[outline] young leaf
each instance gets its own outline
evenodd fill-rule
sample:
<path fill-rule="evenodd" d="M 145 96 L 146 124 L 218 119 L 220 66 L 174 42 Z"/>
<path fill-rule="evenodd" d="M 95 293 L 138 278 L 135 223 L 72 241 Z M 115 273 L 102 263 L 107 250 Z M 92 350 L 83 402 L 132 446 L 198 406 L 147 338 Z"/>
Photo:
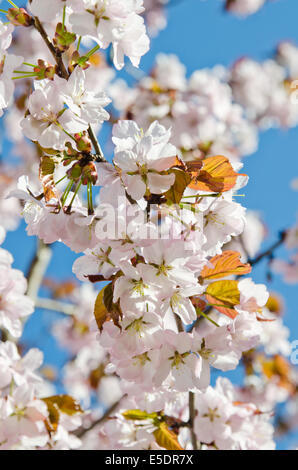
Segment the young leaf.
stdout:
<path fill-rule="evenodd" d="M 148 413 L 144 411 L 137 409 L 133 409 L 135 410 L 128 410 L 122 413 L 125 419 L 129 420 L 142 421 L 148 419 L 156 419 L 158 416 L 158 414 L 154 412 L 155 413 Z"/>
<path fill-rule="evenodd" d="M 40 158 L 39 178 L 42 184 L 44 193 L 45 201 L 48 202 L 52 199 L 58 200 L 58 192 L 55 186 L 54 178 L 55 164 L 53 160 L 50 156 L 45 155 Z"/>
<path fill-rule="evenodd" d="M 105 286 L 99 293 L 96 299 L 94 309 L 94 314 L 97 325 L 100 331 L 101 331 L 104 323 L 108 320 L 109 314 L 109 313 L 103 301 L 104 296 Z"/>
<path fill-rule="evenodd" d="M 222 313 L 233 319 L 238 315 L 237 311 L 233 308 L 240 303 L 240 293 L 238 287 L 238 281 L 234 280 L 223 280 L 221 281 L 216 281 L 208 285 L 205 294 L 207 301 L 215 308 Z"/>
<path fill-rule="evenodd" d="M 192 180 L 188 187 L 198 190 L 211 191 L 222 193 L 229 190 L 235 186 L 238 176 L 240 176 L 233 168 L 228 159 L 229 158 L 220 155 L 216 156 L 208 157 L 202 161 L 187 163 L 188 170 L 191 172 Z"/>
<path fill-rule="evenodd" d="M 47 399 L 43 399 L 44 400 L 47 406 L 49 415 L 47 420 L 45 422 L 46 427 L 49 433 L 53 433 L 56 432 L 59 422 L 60 417 L 60 413 L 58 407 L 54 404 L 50 402 L 47 402 Z"/>
<path fill-rule="evenodd" d="M 54 395 L 56 396 L 51 396 L 43 399 L 47 405 L 53 405 L 57 407 L 59 411 L 68 415 L 71 416 L 78 413 L 82 413 L 82 410 L 79 404 L 75 399 L 68 395 Z"/>
<path fill-rule="evenodd" d="M 116 326 L 120 327 L 119 322 L 119 318 L 122 316 L 121 311 L 117 304 L 113 304 L 113 293 L 112 282 L 102 289 L 99 293 L 95 302 L 94 310 L 94 314 L 97 325 L 101 332 L 103 325 L 106 321 L 112 320 Z"/>
<path fill-rule="evenodd" d="M 240 260 L 241 254 L 235 251 L 225 251 L 225 252 L 210 259 L 210 262 L 213 266 L 213 268 L 209 268 L 206 264 L 201 273 L 201 277 L 205 280 L 216 279 L 232 275 L 243 275 L 251 272 L 251 266 L 248 264 L 243 264 Z"/>
<path fill-rule="evenodd" d="M 175 168 L 169 170 L 169 173 L 174 173 L 175 175 L 175 181 L 171 188 L 167 191 L 164 195 L 167 200 L 168 203 L 172 203 L 177 204 L 181 201 L 181 199 L 186 188 L 189 184 L 191 180 L 191 176 L 185 171 L 181 169 Z"/>
<path fill-rule="evenodd" d="M 159 446 L 164 448 L 168 450 L 183 450 L 178 441 L 177 436 L 174 432 L 170 430 L 165 422 L 162 422 L 157 430 L 153 433 L 157 443 Z"/>
<path fill-rule="evenodd" d="M 71 416 L 78 413 L 82 413 L 81 407 L 78 402 L 68 395 L 58 395 L 54 396 L 48 397 L 41 399 L 46 403 L 48 410 L 49 416 L 46 422 L 46 426 L 49 433 L 56 432 L 59 423 L 60 417 L 60 413 L 64 413 Z"/>

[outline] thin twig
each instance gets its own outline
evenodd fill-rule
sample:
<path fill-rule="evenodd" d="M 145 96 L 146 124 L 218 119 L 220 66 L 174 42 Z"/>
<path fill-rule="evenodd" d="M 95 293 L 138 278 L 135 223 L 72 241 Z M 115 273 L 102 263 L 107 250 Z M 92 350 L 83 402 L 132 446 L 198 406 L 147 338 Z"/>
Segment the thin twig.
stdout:
<path fill-rule="evenodd" d="M 91 126 L 90 124 L 88 128 L 88 133 L 95 150 L 96 154 L 96 156 L 99 161 L 106 162 L 106 160 L 104 157 L 103 152 L 97 139 L 95 135 Z"/>
<path fill-rule="evenodd" d="M 110 416 L 118 407 L 122 400 L 126 395 L 124 395 L 116 402 L 108 408 L 102 416 L 102 417 L 95 421 L 87 428 L 82 428 L 73 433 L 79 438 L 81 438 L 87 433 L 93 429 L 97 426 L 104 423 Z"/>
<path fill-rule="evenodd" d="M 283 232 L 280 232 L 279 240 L 278 240 L 270 247 L 265 251 L 261 253 L 256 257 L 252 259 L 248 259 L 248 263 L 252 266 L 256 264 L 262 260 L 262 259 L 270 257 L 277 248 L 282 245 L 286 237 L 286 231 L 281 231 Z"/>
<path fill-rule="evenodd" d="M 189 425 L 193 450 L 198 450 L 197 440 L 196 435 L 194 429 L 194 421 L 196 413 L 195 408 L 195 395 L 193 392 L 189 392 Z"/>
<path fill-rule="evenodd" d="M 59 75 L 63 78 L 68 79 L 69 75 L 64 65 L 61 52 L 55 48 L 51 41 L 50 42 L 49 38 L 38 17 L 34 17 L 34 26 L 38 32 L 39 32 L 51 53 L 56 62 L 58 69 Z"/>
<path fill-rule="evenodd" d="M 40 298 L 40 297 L 36 299 L 35 304 L 36 308 L 40 308 L 65 314 L 66 315 L 73 315 L 75 310 L 75 305 L 69 303 L 57 301 L 57 300 L 46 298 Z"/>
<path fill-rule="evenodd" d="M 40 240 L 38 240 L 38 246 L 34 257 L 31 263 L 26 277 L 28 282 L 27 295 L 35 302 L 37 298 L 40 287 L 46 271 L 52 256 L 52 251 L 50 246 L 46 245 Z"/>
<path fill-rule="evenodd" d="M 246 258 L 249 259 L 249 255 L 243 239 L 243 234 L 240 234 L 238 237 L 239 242 Z"/>
<path fill-rule="evenodd" d="M 43 26 L 38 17 L 34 17 L 34 26 L 40 34 L 55 60 L 58 69 L 57 72 L 61 77 L 67 80 L 70 75 L 65 66 L 63 61 L 62 54 L 58 49 L 54 47 L 53 43 L 50 40 Z M 106 161 L 99 143 L 96 137 L 90 124 L 89 123 L 88 133 L 94 147 L 98 160 L 102 161 Z"/>
<path fill-rule="evenodd" d="M 177 326 L 179 332 L 184 332 L 184 329 L 183 324 L 180 317 L 179 316 L 175 314 L 175 318 Z"/>
<path fill-rule="evenodd" d="M 195 407 L 195 405 L 194 400 L 195 396 L 193 392 L 189 392 L 189 421 L 187 424 L 188 429 L 189 427 L 191 437 L 192 447 L 193 445 L 193 450 L 198 450 L 197 443 L 197 439 L 194 430 Z M 179 332 L 184 332 L 184 329 L 183 324 L 180 318 L 180 317 L 175 314 L 175 318 L 177 326 Z"/>

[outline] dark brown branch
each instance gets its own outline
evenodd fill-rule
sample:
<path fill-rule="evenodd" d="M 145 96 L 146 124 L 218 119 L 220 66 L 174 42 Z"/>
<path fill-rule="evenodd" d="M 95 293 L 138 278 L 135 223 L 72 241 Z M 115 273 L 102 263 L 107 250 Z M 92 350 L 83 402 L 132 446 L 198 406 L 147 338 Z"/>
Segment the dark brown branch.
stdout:
<path fill-rule="evenodd" d="M 106 162 L 106 160 L 104 157 L 102 150 L 98 141 L 90 125 L 89 125 L 88 129 L 88 133 L 91 141 L 95 150 L 97 159 L 98 160 L 102 162 Z"/>
<path fill-rule="evenodd" d="M 197 440 L 194 429 L 194 421 L 196 413 L 195 408 L 195 395 L 193 392 L 189 392 L 189 425 L 191 437 L 191 441 L 193 449 L 194 450 L 198 450 Z"/>
<path fill-rule="evenodd" d="M 65 66 L 63 62 L 62 54 L 59 50 L 55 48 L 53 44 L 50 40 L 43 26 L 38 17 L 34 17 L 34 26 L 40 34 L 51 53 L 57 65 L 57 72 L 59 76 L 67 80 L 70 75 Z M 90 124 L 88 128 L 88 133 L 94 147 L 98 161 L 106 161 L 99 143 L 92 129 Z"/>
<path fill-rule="evenodd" d="M 186 425 L 189 429 L 190 430 L 191 440 L 193 448 L 193 450 L 198 450 L 197 443 L 197 439 L 194 430 L 195 407 L 195 396 L 193 392 L 189 392 L 189 420 L 187 424 Z M 179 316 L 175 315 L 175 318 L 177 326 L 179 332 L 184 332 L 184 329 L 183 324 Z"/>
<path fill-rule="evenodd" d="M 56 62 L 58 69 L 58 74 L 63 78 L 67 79 L 69 78 L 69 74 L 67 71 L 63 62 L 62 56 L 61 52 L 56 49 L 50 40 L 38 17 L 34 17 L 34 26 L 38 32 L 39 32 L 51 53 Z"/>
<path fill-rule="evenodd" d="M 274 252 L 278 247 L 282 245 L 286 237 L 286 231 L 281 231 L 283 232 L 280 232 L 279 240 L 278 240 L 270 247 L 265 251 L 259 254 L 259 255 L 252 259 L 248 259 L 248 263 L 252 266 L 256 264 L 265 258 L 268 258 L 272 256 Z"/>
<path fill-rule="evenodd" d="M 97 426 L 104 423 L 110 416 L 118 407 L 120 403 L 125 396 L 125 395 L 122 397 L 116 402 L 108 408 L 105 412 L 102 417 L 95 421 L 87 428 L 82 428 L 73 433 L 79 438 L 81 438 L 87 433 L 93 429 Z"/>

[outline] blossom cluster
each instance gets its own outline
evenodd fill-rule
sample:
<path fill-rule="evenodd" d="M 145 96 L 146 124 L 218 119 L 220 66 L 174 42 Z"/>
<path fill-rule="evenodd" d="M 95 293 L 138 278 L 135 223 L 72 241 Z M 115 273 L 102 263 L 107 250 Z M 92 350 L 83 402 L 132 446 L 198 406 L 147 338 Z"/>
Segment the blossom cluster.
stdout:
<path fill-rule="evenodd" d="M 22 324 L 22 320 L 32 314 L 34 307 L 32 300 L 29 297 L 25 295 L 27 288 L 27 282 L 22 272 L 19 270 L 12 268 L 13 258 L 11 254 L 7 250 L 0 248 L 0 300 L 0 327 L 6 330 L 11 335 L 16 338 L 21 336 L 23 327 Z M 5 235 L 5 230 L 1 227 L 2 234 L 1 235 L 2 239 L 1 244 Z M 20 309 L 20 305 L 23 307 Z"/>
<path fill-rule="evenodd" d="M 43 363 L 43 353 L 37 349 L 30 349 L 22 358 L 15 344 L 10 341 L 0 343 L 0 362 L 1 366 L 0 387 L 0 450 L 47 450 L 52 449 L 61 450 L 77 448 L 82 442 L 71 432 L 79 427 L 81 423 L 80 409 L 74 400 L 66 396 L 48 396 L 53 390 L 51 385 L 44 380 L 42 376 L 37 370 Z"/>
<path fill-rule="evenodd" d="M 257 149 L 257 134 L 263 127 L 297 125 L 298 112 L 291 98 L 289 82 L 295 79 L 297 49 L 288 43 L 281 44 L 275 59 L 259 64 L 245 57 L 229 69 L 197 70 L 187 79 L 184 65 L 173 55 L 160 55 L 150 76 L 143 77 L 132 89 L 119 80 L 97 49 L 112 49 L 111 61 L 117 70 L 123 68 L 126 55 L 136 68 L 150 46 L 143 15 L 159 12 L 162 3 L 137 0 L 32 0 L 27 10 L 13 7 L 8 13 L 9 25 L 0 22 L 0 112 L 11 106 L 5 117 L 6 130 L 13 129 L 14 152 L 23 156 L 17 172 L 3 167 L 1 232 L 15 227 L 17 213 L 22 211 L 28 234 L 36 236 L 45 244 L 61 242 L 79 255 L 72 266 L 73 273 L 83 284 L 67 291 L 72 314 L 53 326 L 53 335 L 71 355 L 63 370 L 63 386 L 70 395 L 55 395 L 38 370 L 42 363 L 42 353 L 34 348 L 21 357 L 14 341 L 22 335 L 23 319 L 33 313 L 33 302 L 26 293 L 28 284 L 23 274 L 12 268 L 12 257 L 5 249 L 0 249 L 0 449 L 211 449 L 230 450 L 275 449 L 272 413 L 277 404 L 295 396 L 298 380 L 284 357 L 290 355 L 289 331 L 283 322 L 279 303 L 264 285 L 253 282 L 252 262 L 267 232 L 258 215 L 245 210 L 237 198 L 249 179 L 243 172 L 241 158 Z M 238 388 L 222 377 L 211 387 L 211 374 L 233 370 L 241 363 L 245 370 L 245 385 Z M 112 158 L 108 162 L 96 136 L 106 121 L 112 122 Z M 250 2 L 240 11 L 235 0 L 226 6 L 241 14 L 252 13 L 265 2 Z M 297 227 L 285 234 L 287 246 L 297 248 Z M 112 407 L 112 418 L 103 423 L 104 407 Z M 95 398 L 103 405 L 100 409 L 91 409 Z M 91 410 L 84 415 L 76 400 Z M 121 113 L 120 118 L 112 116 L 115 110 Z M 14 93 L 15 79 L 21 80 Z M 27 51 L 26 34 L 31 40 Z M 275 260 L 275 269 L 283 269 Z M 12 43 L 14 27 L 16 40 Z M 32 41 L 38 35 L 40 42 Z"/>
<path fill-rule="evenodd" d="M 297 47 L 289 42 L 283 42 L 278 46 L 275 57 L 261 63 L 247 57 L 238 60 L 230 69 L 220 66 L 195 71 L 188 79 L 186 75 L 186 68 L 175 55 L 159 54 L 150 75 L 144 77 L 132 88 L 128 88 L 124 80 L 116 80 L 109 88 L 110 95 L 113 99 L 113 104 L 124 118 L 133 118 L 141 127 L 147 127 L 155 118 L 164 125 L 173 129 L 173 142 L 181 151 L 185 159 L 193 158 L 194 153 L 198 159 L 205 155 L 223 154 L 234 160 L 238 160 L 256 151 L 258 144 L 258 135 L 260 131 L 274 127 L 288 128 L 297 126 L 298 121 L 297 102 Z"/>

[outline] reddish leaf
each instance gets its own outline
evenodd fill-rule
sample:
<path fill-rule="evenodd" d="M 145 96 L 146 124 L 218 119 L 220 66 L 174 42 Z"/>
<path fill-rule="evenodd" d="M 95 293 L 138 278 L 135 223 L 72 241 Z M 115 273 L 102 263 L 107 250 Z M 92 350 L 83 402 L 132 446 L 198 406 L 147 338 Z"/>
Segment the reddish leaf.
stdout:
<path fill-rule="evenodd" d="M 175 175 L 175 181 L 171 188 L 164 194 L 168 203 L 172 203 L 177 204 L 180 202 L 184 192 L 191 180 L 191 176 L 185 171 L 182 169 L 174 168 L 169 170 L 169 173 L 174 173 Z"/>
<path fill-rule="evenodd" d="M 178 441 L 177 436 L 175 433 L 168 428 L 165 422 L 162 422 L 157 430 L 153 433 L 157 443 L 159 446 L 164 448 L 168 450 L 183 450 Z"/>
<path fill-rule="evenodd" d="M 235 186 L 239 174 L 235 172 L 227 157 L 219 155 L 218 156 L 208 157 L 201 161 L 187 163 L 187 167 L 193 177 L 189 187 L 193 189 L 205 191 L 224 192 L 229 190 Z"/>
<path fill-rule="evenodd" d="M 201 277 L 206 280 L 215 279 L 224 277 L 232 275 L 243 275 L 251 272 L 251 266 L 248 264 L 243 264 L 240 260 L 240 253 L 233 251 L 225 251 L 225 252 L 212 258 L 208 261 L 213 265 L 213 268 L 209 268 L 206 264 L 201 273 Z"/>
<path fill-rule="evenodd" d="M 114 324 L 120 328 L 119 321 L 122 315 L 119 305 L 113 303 L 113 291 L 112 284 L 110 283 L 102 289 L 99 293 L 95 302 L 94 311 L 94 315 L 99 329 L 101 332 L 104 322 L 112 320 Z"/>
<path fill-rule="evenodd" d="M 56 395 L 48 397 L 41 399 L 46 403 L 48 410 L 49 416 L 46 422 L 46 426 L 49 433 L 56 432 L 60 419 L 60 413 L 64 413 L 70 416 L 78 413 L 82 413 L 81 407 L 78 402 L 68 395 Z"/>
<path fill-rule="evenodd" d="M 54 178 L 55 164 L 52 158 L 47 155 L 45 155 L 40 158 L 39 176 L 41 182 L 43 186 L 44 197 L 46 202 L 48 202 L 53 199 L 57 201 L 59 197 L 58 192 L 55 185 Z"/>

